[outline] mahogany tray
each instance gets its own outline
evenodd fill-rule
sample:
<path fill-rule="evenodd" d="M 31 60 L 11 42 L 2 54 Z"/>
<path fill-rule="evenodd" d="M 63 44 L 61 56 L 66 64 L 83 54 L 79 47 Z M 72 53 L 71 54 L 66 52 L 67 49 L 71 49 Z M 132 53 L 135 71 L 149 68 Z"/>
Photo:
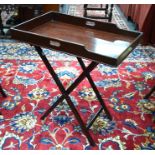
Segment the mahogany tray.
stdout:
<path fill-rule="evenodd" d="M 18 40 L 29 43 L 29 44 L 34 45 L 65 52 L 65 53 L 69 54 L 101 63 L 105 63 L 114 66 L 118 66 L 130 53 L 139 43 L 142 36 L 142 32 L 124 30 L 118 28 L 115 24 L 103 22 L 96 21 L 88 18 L 84 18 L 72 16 L 55 12 L 49 12 L 11 28 L 11 32 L 12 38 Z"/>
<path fill-rule="evenodd" d="M 109 119 L 112 120 L 112 117 L 93 80 L 90 73 L 99 63 L 104 63 L 115 66 L 118 66 L 138 44 L 143 34 L 139 32 L 133 32 L 125 30 L 119 29 L 116 25 L 109 23 L 105 23 L 92 20 L 88 18 L 83 18 L 71 16 L 54 12 L 50 12 L 45 14 L 28 21 L 16 26 L 11 29 L 12 38 L 25 42 L 35 46 L 36 51 L 43 61 L 46 67 L 56 83 L 62 95 L 59 98 L 43 115 L 41 118 L 43 120 L 65 99 L 75 116 L 80 125 L 83 132 L 89 141 L 90 145 L 95 146 L 96 144 L 89 132 L 90 128 L 103 109 Z M 41 47 L 58 50 L 76 56 L 79 63 L 83 71 L 70 86 L 66 90 L 61 81 L 48 60 Z M 70 94 L 78 85 L 86 77 L 95 93 L 97 98 L 100 103 L 101 107 L 98 112 L 95 113 L 92 119 L 88 124 L 84 123 L 79 113 L 71 99 Z M 82 59 L 83 58 L 91 60 L 93 61 L 86 67 Z"/>

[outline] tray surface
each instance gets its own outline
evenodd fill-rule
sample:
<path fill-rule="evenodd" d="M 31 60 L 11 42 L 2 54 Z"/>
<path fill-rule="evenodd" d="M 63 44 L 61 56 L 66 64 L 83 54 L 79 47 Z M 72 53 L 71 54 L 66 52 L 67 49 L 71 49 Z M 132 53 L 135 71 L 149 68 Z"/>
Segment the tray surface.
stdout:
<path fill-rule="evenodd" d="M 78 26 L 71 24 L 69 24 L 62 22 L 52 20 L 36 27 L 30 31 L 37 34 L 54 38 L 59 39 L 65 40 L 69 42 L 73 42 L 79 44 L 83 44 L 87 50 L 92 51 L 90 52 L 97 53 L 103 55 L 109 56 L 110 57 L 117 58 L 130 44 L 133 41 L 134 37 L 129 36 L 125 36 L 121 34 L 119 34 L 103 31 L 87 28 L 81 27 L 83 26 Z"/>
<path fill-rule="evenodd" d="M 30 20 L 11 28 L 12 38 L 29 43 L 36 46 L 40 46 L 48 48 L 52 48 L 56 50 L 63 51 L 66 53 L 79 57 L 85 58 L 90 60 L 117 66 L 123 61 L 138 44 L 142 36 L 142 32 L 136 32 L 120 29 L 114 24 L 110 23 L 99 22 L 88 18 L 84 18 L 72 16 L 54 12 L 50 12 Z"/>

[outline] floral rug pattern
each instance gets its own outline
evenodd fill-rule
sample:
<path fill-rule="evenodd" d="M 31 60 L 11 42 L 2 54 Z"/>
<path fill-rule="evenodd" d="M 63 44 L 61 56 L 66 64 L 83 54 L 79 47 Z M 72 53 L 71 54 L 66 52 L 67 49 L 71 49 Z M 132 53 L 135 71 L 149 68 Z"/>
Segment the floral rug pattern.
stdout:
<path fill-rule="evenodd" d="M 112 122 L 109 120 L 103 111 L 99 117 L 96 120 L 90 130 L 92 136 L 96 143 L 95 147 L 90 146 L 79 125 L 65 100 L 47 117 L 45 121 L 41 121 L 40 118 L 47 109 L 58 99 L 61 94 L 46 68 L 33 47 L 26 44 L 17 42 L 13 40 L 0 40 L 0 81 L 7 95 L 7 99 L 0 96 L 0 110 L 2 114 L 0 117 L 0 149 L 12 149 L 49 150 L 47 149 L 53 150 L 57 149 L 65 150 L 69 149 L 80 150 L 98 149 L 102 150 L 111 149 L 117 150 L 121 149 L 140 150 L 146 149 L 155 151 L 155 93 L 151 96 L 149 100 L 143 100 L 144 96 L 148 93 L 155 83 L 155 50 L 152 46 L 137 47 L 119 67 L 115 68 L 102 64 L 98 65 L 96 69 L 91 74 L 113 118 Z M 61 52 L 44 49 L 44 51 L 65 87 L 68 87 L 71 83 L 82 71 L 76 59 Z M 73 102 L 85 123 L 89 122 L 94 114 L 100 107 L 95 95 L 87 80 L 83 80 L 75 90 L 70 95 Z M 89 60 L 84 62 L 89 65 Z"/>

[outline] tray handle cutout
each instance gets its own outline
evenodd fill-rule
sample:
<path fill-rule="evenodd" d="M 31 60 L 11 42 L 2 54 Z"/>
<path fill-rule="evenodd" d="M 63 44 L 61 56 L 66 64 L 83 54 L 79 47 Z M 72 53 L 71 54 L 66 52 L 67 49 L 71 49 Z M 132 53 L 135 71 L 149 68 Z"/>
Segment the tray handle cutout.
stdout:
<path fill-rule="evenodd" d="M 95 22 L 91 21 L 86 21 L 86 25 L 89 26 L 94 27 L 96 25 Z"/>
<path fill-rule="evenodd" d="M 49 44 L 56 47 L 60 47 L 61 45 L 59 42 L 50 40 L 50 43 Z"/>

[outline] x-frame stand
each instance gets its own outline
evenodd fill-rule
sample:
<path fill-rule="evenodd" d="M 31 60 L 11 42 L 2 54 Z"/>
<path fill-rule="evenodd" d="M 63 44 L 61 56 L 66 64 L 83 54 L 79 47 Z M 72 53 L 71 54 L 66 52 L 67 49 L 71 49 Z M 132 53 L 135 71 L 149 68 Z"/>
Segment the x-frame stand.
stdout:
<path fill-rule="evenodd" d="M 60 90 L 62 94 L 62 96 L 47 110 L 41 118 L 43 120 L 52 112 L 55 107 L 65 99 L 67 99 L 66 100 L 68 104 L 75 116 L 80 125 L 81 128 L 83 132 L 87 138 L 90 144 L 90 145 L 95 146 L 95 143 L 89 132 L 89 129 L 93 123 L 99 115 L 103 109 L 107 115 L 107 116 L 111 121 L 112 119 L 112 118 L 100 94 L 91 77 L 89 73 L 98 65 L 98 63 L 93 61 L 86 67 L 84 63 L 81 58 L 77 57 L 77 59 L 81 66 L 83 70 L 83 71 L 79 76 L 69 88 L 68 87 L 66 91 L 62 83 L 55 72 L 42 50 L 39 46 L 35 46 L 35 48 L 45 65 L 51 75 L 55 81 Z M 84 78 L 87 78 L 90 83 L 101 105 L 101 107 L 99 111 L 97 112 L 89 123 L 86 127 L 83 121 L 73 103 L 69 95 L 77 86 Z"/>

